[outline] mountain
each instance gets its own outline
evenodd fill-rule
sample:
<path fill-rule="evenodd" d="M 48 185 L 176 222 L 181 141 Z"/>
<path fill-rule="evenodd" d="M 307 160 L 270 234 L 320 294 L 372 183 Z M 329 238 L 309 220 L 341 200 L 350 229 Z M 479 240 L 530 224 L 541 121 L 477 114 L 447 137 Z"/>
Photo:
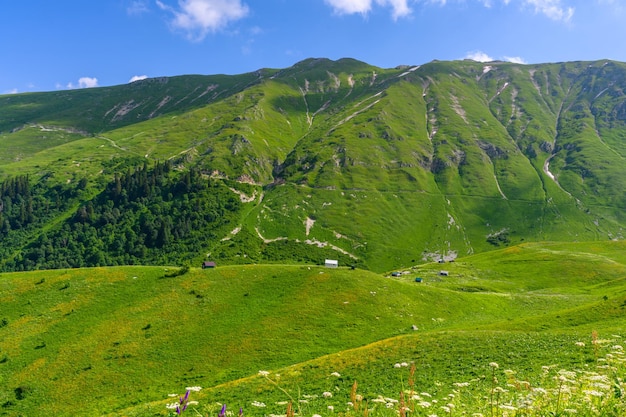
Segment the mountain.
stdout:
<path fill-rule="evenodd" d="M 242 75 L 187 76 L 154 78 L 114 87 L 0 96 L 0 215 L 0 254 L 4 270 L 132 264 L 199 263 L 206 259 L 223 263 L 320 262 L 329 257 L 372 271 L 385 271 L 436 259 L 448 260 L 526 241 L 583 241 L 623 239 L 626 202 L 626 64 L 610 60 L 524 65 L 502 62 L 453 61 L 384 69 L 351 59 L 307 59 L 287 69 L 265 69 Z"/>

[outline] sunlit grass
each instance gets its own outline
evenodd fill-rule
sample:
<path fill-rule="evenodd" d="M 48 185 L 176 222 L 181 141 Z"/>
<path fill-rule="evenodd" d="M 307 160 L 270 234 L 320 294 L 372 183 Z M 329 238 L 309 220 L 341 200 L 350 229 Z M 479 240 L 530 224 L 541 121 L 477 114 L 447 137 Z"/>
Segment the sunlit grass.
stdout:
<path fill-rule="evenodd" d="M 522 379 L 514 369 L 504 369 L 496 362 L 484 363 L 482 375 L 449 383 L 435 382 L 435 390 L 423 390 L 415 383 L 415 377 L 419 370 L 415 363 L 400 362 L 393 364 L 396 380 L 394 387 L 396 395 L 376 391 L 376 387 L 368 387 L 364 390 L 357 380 L 346 383 L 340 373 L 335 371 L 327 375 L 329 389 L 321 392 L 306 392 L 298 390 L 294 395 L 281 386 L 281 375 L 261 370 L 255 378 L 267 381 L 266 388 L 274 391 L 276 400 L 271 404 L 257 398 L 251 398 L 243 405 L 232 405 L 248 416 L 342 416 L 346 417 L 407 416 L 433 417 L 456 416 L 493 417 L 594 416 L 618 417 L 626 414 L 626 359 L 621 336 L 614 335 L 609 339 L 599 339 L 594 332 L 588 344 L 578 340 L 575 344 L 581 351 L 581 358 L 591 350 L 596 359 L 590 362 L 583 361 L 576 366 L 568 369 L 552 364 L 543 365 L 527 378 Z M 200 402 L 196 401 L 186 410 L 188 415 L 208 416 L 216 414 L 223 415 L 227 405 L 205 397 Z M 164 407 L 172 411 L 160 413 L 172 416 L 183 414 L 189 402 L 188 398 L 191 391 L 202 391 L 197 387 L 188 387 L 185 395 L 180 397 L 179 402 L 168 402 Z"/>

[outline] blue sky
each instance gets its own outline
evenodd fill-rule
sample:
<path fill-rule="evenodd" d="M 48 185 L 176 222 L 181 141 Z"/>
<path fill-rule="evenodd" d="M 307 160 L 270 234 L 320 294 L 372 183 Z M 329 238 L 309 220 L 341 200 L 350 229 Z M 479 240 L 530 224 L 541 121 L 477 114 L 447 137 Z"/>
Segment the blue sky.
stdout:
<path fill-rule="evenodd" d="M 4 0 L 0 6 L 0 94 L 48 91 L 124 84 L 136 78 L 190 74 L 238 74 L 266 67 L 282 69 L 308 57 L 355 58 L 383 68 L 401 65 L 418 65 L 434 60 L 452 60 L 470 58 L 477 60 L 506 60 L 524 63 L 539 63 L 584 60 L 611 59 L 626 62 L 626 0 Z"/>

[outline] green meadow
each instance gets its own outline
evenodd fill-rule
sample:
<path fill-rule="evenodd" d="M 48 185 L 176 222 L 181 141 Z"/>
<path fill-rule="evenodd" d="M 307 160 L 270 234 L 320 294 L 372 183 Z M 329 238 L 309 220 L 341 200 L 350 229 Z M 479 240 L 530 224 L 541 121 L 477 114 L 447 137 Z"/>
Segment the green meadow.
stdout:
<path fill-rule="evenodd" d="M 512 376 L 537 388 L 551 382 L 560 370 L 590 371 L 611 346 L 622 344 L 626 303 L 626 245 L 622 242 L 586 243 L 528 243 L 496 251 L 459 258 L 454 262 L 423 264 L 381 274 L 350 268 L 330 269 L 315 265 L 260 265 L 222 266 L 212 269 L 165 267 L 120 267 L 4 273 L 0 276 L 0 415 L 110 416 L 146 416 L 173 415 L 171 394 L 181 394 L 193 387 L 190 415 L 216 413 L 224 402 L 236 412 L 242 406 L 246 415 L 286 414 L 289 401 L 299 415 L 331 415 L 336 412 L 359 415 L 366 406 L 383 416 L 389 406 L 397 412 L 400 393 L 410 389 L 438 398 L 453 392 L 457 384 L 471 383 L 480 392 L 456 404 L 467 411 L 496 404 L 482 397 L 493 390 L 490 363 L 497 363 L 500 381 Z M 421 413 L 414 396 L 415 415 L 446 415 L 440 404 Z M 360 413 L 350 405 L 355 383 L 362 408 Z M 611 404 L 624 405 L 622 393 Z M 618 369 L 618 382 L 624 375 L 624 366 Z"/>

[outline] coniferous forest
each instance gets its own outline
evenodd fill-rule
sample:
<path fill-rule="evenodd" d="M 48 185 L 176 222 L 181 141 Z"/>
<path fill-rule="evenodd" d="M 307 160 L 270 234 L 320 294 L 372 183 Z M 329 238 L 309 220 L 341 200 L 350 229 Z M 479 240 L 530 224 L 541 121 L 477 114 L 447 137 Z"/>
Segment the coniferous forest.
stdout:
<path fill-rule="evenodd" d="M 95 198 L 81 205 L 67 221 L 44 232 L 21 253 L 11 258 L 9 252 L 2 255 L 12 259 L 4 264 L 4 270 L 22 270 L 133 264 L 177 264 L 200 251 L 208 241 L 216 238 L 216 231 L 228 226 L 233 216 L 238 213 L 240 200 L 222 184 L 202 177 L 200 173 L 192 169 L 181 172 L 174 171 L 169 163 L 158 162 L 151 168 L 147 164 L 114 176 L 114 180 Z M 49 190 L 37 185 L 30 185 L 25 175 L 4 181 L 1 188 L 2 214 L 2 238 L 20 241 L 23 231 L 44 224 L 49 217 L 75 204 L 84 184 L 78 183 L 74 188 Z"/>

